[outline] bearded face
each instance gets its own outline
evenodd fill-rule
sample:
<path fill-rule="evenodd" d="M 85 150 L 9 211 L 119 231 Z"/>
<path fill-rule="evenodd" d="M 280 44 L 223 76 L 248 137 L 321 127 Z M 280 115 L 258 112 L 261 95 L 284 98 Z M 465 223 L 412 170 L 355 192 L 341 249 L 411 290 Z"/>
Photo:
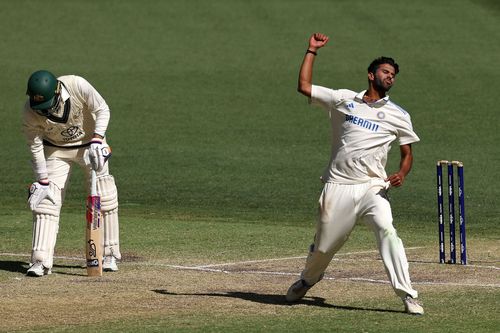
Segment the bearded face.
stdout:
<path fill-rule="evenodd" d="M 377 91 L 386 92 L 390 90 L 394 83 L 396 74 L 394 67 L 388 64 L 381 64 L 374 73 L 370 73 L 369 80 L 372 82 L 373 86 Z"/>

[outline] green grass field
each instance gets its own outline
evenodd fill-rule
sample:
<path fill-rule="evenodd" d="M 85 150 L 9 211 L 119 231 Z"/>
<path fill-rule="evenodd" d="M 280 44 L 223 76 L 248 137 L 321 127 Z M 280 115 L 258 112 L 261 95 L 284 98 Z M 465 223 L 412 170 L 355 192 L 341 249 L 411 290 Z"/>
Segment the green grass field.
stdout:
<path fill-rule="evenodd" d="M 2 77 L 0 81 L 2 186 L 0 192 L 0 332 L 15 332 L 341 332 L 497 332 L 500 294 L 499 254 L 500 190 L 498 113 L 495 95 L 500 82 L 500 7 L 495 0 L 430 1 L 294 0 L 135 1 L 129 0 L 52 1 L 0 0 Z M 411 113 L 413 124 L 422 141 L 414 146 L 414 167 L 404 186 L 391 192 L 395 225 L 406 247 L 412 279 L 427 312 L 423 317 L 407 316 L 391 288 L 376 250 L 374 236 L 361 224 L 327 270 L 327 279 L 314 287 L 302 303 L 292 306 L 285 304 L 283 295 L 299 273 L 314 232 L 317 199 L 321 188 L 319 177 L 329 158 L 329 124 L 322 110 L 308 107 L 306 99 L 296 92 L 297 73 L 311 33 L 319 31 L 330 35 L 330 43 L 318 53 L 313 81 L 323 86 L 361 90 L 366 88 L 366 68 L 373 58 L 383 55 L 395 57 L 401 70 L 390 97 Z M 62 214 L 53 275 L 38 279 L 25 277 L 31 246 L 31 214 L 26 205 L 26 187 L 33 181 L 30 156 L 20 129 L 27 77 L 37 69 L 49 69 L 57 75 L 77 74 L 89 79 L 111 106 L 112 118 L 107 135 L 114 152 L 110 168 L 117 181 L 120 199 L 121 246 L 124 257 L 119 272 L 96 279 L 86 278 L 83 263 L 85 194 L 81 170 L 75 169 Z M 469 266 L 438 264 L 435 186 L 435 160 L 456 159 L 464 161 Z M 396 169 L 399 159 L 397 146 L 390 156 L 388 171 Z"/>

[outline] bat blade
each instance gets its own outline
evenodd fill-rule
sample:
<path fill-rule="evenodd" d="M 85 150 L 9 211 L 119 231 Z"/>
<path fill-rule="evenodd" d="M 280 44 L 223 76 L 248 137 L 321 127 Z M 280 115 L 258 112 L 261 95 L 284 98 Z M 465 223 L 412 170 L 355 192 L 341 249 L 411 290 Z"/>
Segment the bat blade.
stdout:
<path fill-rule="evenodd" d="M 103 223 L 101 209 L 100 196 L 96 195 L 94 180 L 92 179 L 93 184 L 92 185 L 93 188 L 90 195 L 87 197 L 86 218 L 86 242 L 85 247 L 87 276 L 102 276 L 103 245 Z"/>

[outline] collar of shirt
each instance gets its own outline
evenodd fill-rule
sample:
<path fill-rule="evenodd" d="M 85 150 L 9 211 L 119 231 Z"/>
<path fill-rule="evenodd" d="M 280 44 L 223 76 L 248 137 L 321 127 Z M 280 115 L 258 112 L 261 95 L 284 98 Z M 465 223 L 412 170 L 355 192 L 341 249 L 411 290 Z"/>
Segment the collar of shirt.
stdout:
<path fill-rule="evenodd" d="M 363 100 L 363 96 L 364 96 L 367 90 L 364 90 L 360 92 L 355 96 L 355 100 L 360 103 L 364 103 L 368 104 L 372 106 L 379 107 L 385 105 L 389 100 L 389 95 L 387 95 L 383 98 L 373 103 L 367 103 Z"/>
<path fill-rule="evenodd" d="M 70 94 L 69 93 L 64 85 L 65 84 L 61 84 L 61 97 L 63 102 L 67 101 L 70 97 Z"/>

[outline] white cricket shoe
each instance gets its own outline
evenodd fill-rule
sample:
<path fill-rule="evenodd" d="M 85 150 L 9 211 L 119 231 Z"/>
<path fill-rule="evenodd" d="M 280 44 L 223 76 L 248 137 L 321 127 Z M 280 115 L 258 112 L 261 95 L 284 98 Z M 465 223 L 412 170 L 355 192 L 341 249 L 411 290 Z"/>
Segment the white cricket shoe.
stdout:
<path fill-rule="evenodd" d="M 403 299 L 404 306 L 405 304 L 405 309 L 406 313 L 414 315 L 422 315 L 424 314 L 424 310 L 422 306 L 417 302 L 417 300 L 408 295 Z"/>
<path fill-rule="evenodd" d="M 287 292 L 286 297 L 286 301 L 289 302 L 294 302 L 299 300 L 303 298 L 307 292 L 312 286 L 307 285 L 305 281 L 301 279 L 299 279 L 290 286 Z"/>
<path fill-rule="evenodd" d="M 103 271 L 108 272 L 114 272 L 118 271 L 118 267 L 117 265 L 116 258 L 115 257 L 111 255 L 112 256 L 104 256 L 103 259 Z"/>
<path fill-rule="evenodd" d="M 36 262 L 31 264 L 31 265 L 27 271 L 26 275 L 28 276 L 39 277 L 52 274 L 51 270 L 50 268 L 46 268 L 41 262 L 37 261 Z"/>

